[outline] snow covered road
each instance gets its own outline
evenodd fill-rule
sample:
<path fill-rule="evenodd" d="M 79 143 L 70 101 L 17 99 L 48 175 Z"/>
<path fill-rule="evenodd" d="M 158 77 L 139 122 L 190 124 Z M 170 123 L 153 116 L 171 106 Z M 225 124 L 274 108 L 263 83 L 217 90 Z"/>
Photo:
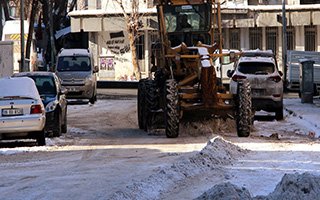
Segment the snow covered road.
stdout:
<path fill-rule="evenodd" d="M 313 174 L 320 174 L 320 146 L 319 137 L 320 129 L 317 124 L 320 117 L 319 107 L 307 104 L 301 104 L 298 99 L 285 99 L 286 115 L 284 121 L 255 121 L 254 130 L 249 138 L 237 138 L 232 121 L 215 120 L 207 124 L 188 124 L 183 127 L 179 138 L 171 139 L 166 138 L 164 132 L 153 132 L 148 134 L 138 129 L 136 115 L 136 99 L 132 96 L 110 99 L 105 97 L 93 105 L 69 105 L 68 110 L 68 132 L 59 138 L 47 139 L 47 145 L 43 147 L 35 147 L 31 146 L 10 148 L 0 147 L 0 189 L 1 199 L 128 199 L 194 199 L 213 186 L 220 183 L 229 182 L 238 186 L 247 188 L 252 196 L 261 195 L 266 195 L 272 192 L 285 173 L 304 172 L 309 172 Z M 208 143 L 209 140 L 218 136 L 218 143 Z M 224 147 L 230 145 L 228 152 Z M 185 170 L 181 175 L 181 170 Z"/>

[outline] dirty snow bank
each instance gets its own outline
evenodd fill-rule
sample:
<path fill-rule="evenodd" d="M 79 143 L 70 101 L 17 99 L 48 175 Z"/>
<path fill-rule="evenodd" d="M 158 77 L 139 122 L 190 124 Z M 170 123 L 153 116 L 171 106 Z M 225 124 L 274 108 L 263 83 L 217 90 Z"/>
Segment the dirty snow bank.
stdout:
<path fill-rule="evenodd" d="M 276 200 L 280 199 L 285 200 L 299 199 L 304 200 L 309 200 L 314 199 L 312 200 L 320 199 L 319 195 L 320 193 L 320 176 L 309 174 L 311 173 L 306 173 L 300 174 L 296 173 L 294 174 L 285 174 L 282 179 L 280 183 L 276 186 L 275 190 L 267 196 L 265 197 L 258 197 L 255 199 L 262 200 Z"/>
<path fill-rule="evenodd" d="M 233 199 L 246 200 L 252 200 L 252 198 L 249 192 L 246 188 L 240 188 L 234 185 L 229 182 L 225 183 L 216 185 L 212 188 L 207 191 L 199 197 L 194 200 L 229 200 Z"/>
<path fill-rule="evenodd" d="M 221 118 L 213 118 L 213 119 L 201 121 L 183 122 L 181 123 L 180 128 L 181 135 L 187 134 L 188 135 L 194 136 L 205 135 L 211 136 L 217 133 L 222 134 L 230 133 L 234 133 L 236 130 L 236 125 L 235 120 L 229 118 L 225 119 Z"/>
<path fill-rule="evenodd" d="M 287 200 L 298 199 L 303 200 L 320 199 L 319 195 L 320 193 L 320 176 L 313 175 L 309 173 L 305 173 L 301 174 L 296 173 L 294 174 L 285 174 L 282 179 L 278 184 L 273 192 L 266 196 L 262 196 L 252 197 L 249 192 L 246 188 L 240 188 L 228 182 L 222 184 L 216 185 L 204 193 L 199 197 L 194 200 L 228 200 L 232 199 L 251 200 Z"/>
<path fill-rule="evenodd" d="M 200 151 L 189 157 L 185 157 L 168 167 L 163 167 L 159 169 L 156 173 L 141 181 L 135 183 L 126 187 L 125 191 L 119 191 L 113 194 L 110 199 L 115 200 L 134 199 L 138 199 L 142 200 L 147 199 L 157 199 L 160 195 L 169 191 L 176 186 L 178 182 L 195 176 L 210 170 L 213 170 L 225 165 L 231 164 L 232 161 L 239 158 L 244 156 L 247 151 L 225 140 L 221 137 L 215 137 L 207 143 L 207 145 Z"/>
<path fill-rule="evenodd" d="M 302 103 L 304 104 L 302 104 L 300 99 L 285 99 L 284 101 L 285 105 L 285 109 L 290 115 L 289 121 L 294 123 L 308 130 L 307 134 L 314 137 L 315 138 L 320 138 L 320 128 L 318 124 L 319 120 L 320 120 L 320 116 L 318 113 L 320 103 L 320 99 L 314 99 L 314 104 Z"/>

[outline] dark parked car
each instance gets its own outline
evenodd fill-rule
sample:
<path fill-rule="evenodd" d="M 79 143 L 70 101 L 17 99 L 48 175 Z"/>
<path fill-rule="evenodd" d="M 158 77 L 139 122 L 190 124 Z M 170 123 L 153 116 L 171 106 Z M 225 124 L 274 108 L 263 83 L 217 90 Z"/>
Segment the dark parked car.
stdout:
<path fill-rule="evenodd" d="M 57 137 L 61 136 L 61 133 L 67 133 L 67 102 L 65 92 L 61 86 L 60 80 L 54 73 L 50 72 L 23 72 L 21 73 L 17 73 L 12 76 L 17 77 L 29 77 L 33 79 L 35 83 L 41 98 L 45 107 L 46 116 L 46 120 L 45 129 L 47 136 L 52 137 Z"/>

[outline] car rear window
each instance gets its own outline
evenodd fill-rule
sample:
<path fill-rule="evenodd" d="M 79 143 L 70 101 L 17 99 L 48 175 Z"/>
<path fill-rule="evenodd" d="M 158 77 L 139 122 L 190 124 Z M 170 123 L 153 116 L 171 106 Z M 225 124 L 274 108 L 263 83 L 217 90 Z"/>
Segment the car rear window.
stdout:
<path fill-rule="evenodd" d="M 242 62 L 238 64 L 238 69 L 241 73 L 248 74 L 269 74 L 274 72 L 275 71 L 275 67 L 273 63 L 263 62 Z"/>
<path fill-rule="evenodd" d="M 34 81 L 38 90 L 40 95 L 47 95 L 49 94 L 56 95 L 56 88 L 55 86 L 53 77 L 49 76 L 30 76 Z"/>

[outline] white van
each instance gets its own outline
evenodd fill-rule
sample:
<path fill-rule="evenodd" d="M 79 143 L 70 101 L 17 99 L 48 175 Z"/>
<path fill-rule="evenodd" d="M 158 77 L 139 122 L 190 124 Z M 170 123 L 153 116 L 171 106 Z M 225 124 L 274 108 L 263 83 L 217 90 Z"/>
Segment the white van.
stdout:
<path fill-rule="evenodd" d="M 3 28 L 3 34 L 1 40 L 2 41 L 14 41 L 14 73 L 19 72 L 19 62 L 21 59 L 21 31 L 20 20 L 10 20 L 5 22 L 5 24 Z M 30 67 L 30 71 L 32 71 L 36 70 L 37 54 L 34 36 L 33 38 L 30 49 L 30 61 L 29 65 Z M 25 20 L 24 23 L 24 30 L 25 48 L 26 48 L 29 26 L 29 22 Z"/>
<path fill-rule="evenodd" d="M 97 99 L 97 72 L 99 71 L 97 66 L 94 66 L 93 56 L 89 49 L 61 49 L 58 55 L 56 67 L 55 71 L 57 75 L 62 81 L 62 85 L 67 91 L 67 99 L 89 99 L 89 102 L 93 104 Z"/>

